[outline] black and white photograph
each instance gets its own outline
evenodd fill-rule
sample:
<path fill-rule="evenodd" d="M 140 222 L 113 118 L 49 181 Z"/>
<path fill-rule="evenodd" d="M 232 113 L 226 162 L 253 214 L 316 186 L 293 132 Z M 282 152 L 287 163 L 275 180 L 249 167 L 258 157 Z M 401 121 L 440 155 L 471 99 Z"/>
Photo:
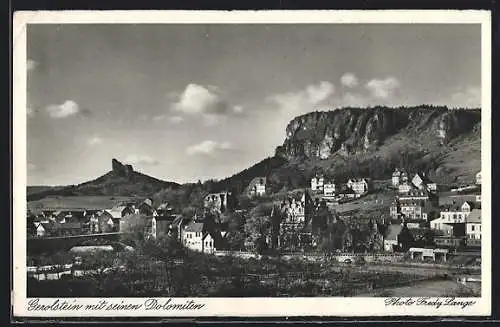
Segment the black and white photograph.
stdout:
<path fill-rule="evenodd" d="M 170 314 L 210 307 L 212 298 L 224 313 L 248 309 L 238 304 L 239 299 L 347 299 L 352 305 L 341 310 L 398 310 L 468 312 L 489 298 L 490 276 L 490 150 L 484 138 L 490 127 L 488 58 L 489 14 L 458 12 L 459 19 L 447 21 L 445 10 L 441 21 L 436 18 L 414 24 L 382 15 L 374 20 L 335 21 L 330 18 L 306 21 L 297 12 L 295 24 L 290 18 L 253 21 L 252 14 L 238 22 L 236 14 L 222 13 L 216 19 L 175 19 L 176 12 L 163 21 L 99 21 L 43 19 L 43 13 L 25 22 L 23 54 L 16 57 L 21 101 L 14 109 L 17 121 L 15 171 L 24 178 L 14 181 L 19 194 L 14 225 L 16 259 L 14 272 L 23 301 L 20 310 L 55 315 L 59 311 L 81 309 L 64 298 L 114 300 L 109 310 L 128 309 L 121 299 L 142 299 L 142 310 L 161 310 L 170 305 Z M 367 298 L 379 301 L 371 309 L 356 302 Z M 315 302 L 303 302 L 307 311 Z"/>

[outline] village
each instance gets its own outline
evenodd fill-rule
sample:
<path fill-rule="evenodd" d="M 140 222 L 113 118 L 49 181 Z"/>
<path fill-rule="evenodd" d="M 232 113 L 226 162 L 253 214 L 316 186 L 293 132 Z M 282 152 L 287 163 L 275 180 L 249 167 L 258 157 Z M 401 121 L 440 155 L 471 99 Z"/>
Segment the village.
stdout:
<path fill-rule="evenodd" d="M 123 202 L 108 208 L 96 208 L 91 205 L 79 208 L 72 207 L 44 208 L 28 211 L 27 230 L 28 238 L 48 238 L 109 233 L 141 233 L 144 238 L 174 237 L 185 247 L 191 250 L 209 254 L 236 249 L 231 244 L 231 234 L 237 233 L 243 235 L 244 242 L 235 247 L 240 251 L 260 252 L 264 249 L 272 249 L 286 253 L 320 251 L 376 253 L 408 253 L 413 259 L 445 261 L 448 254 L 467 250 L 480 252 L 481 240 L 481 197 L 480 193 L 481 175 L 479 171 L 476 176 L 476 184 L 443 192 L 421 172 L 411 175 L 403 170 L 395 169 L 389 187 L 394 193 L 391 203 L 380 204 L 389 208 L 388 215 L 382 213 L 358 219 L 357 226 L 369 225 L 369 229 L 374 231 L 369 244 L 353 244 L 352 230 L 346 229 L 340 244 L 327 249 L 324 238 L 329 226 L 340 221 L 356 222 L 355 216 L 340 212 L 339 207 L 357 201 L 362 204 L 364 199 L 374 192 L 374 183 L 368 178 L 351 178 L 345 183 L 339 184 L 321 175 L 316 175 L 310 179 L 310 187 L 283 198 L 266 207 L 259 217 L 247 217 L 253 208 L 234 207 L 234 196 L 228 191 L 204 195 L 203 210 L 190 217 L 181 214 L 167 203 L 154 204 L 152 199 L 148 198 L 138 201 Z M 261 219 L 266 227 L 257 232 L 261 235 L 248 235 L 250 229 L 244 227 L 245 221 L 240 222 L 237 230 L 229 228 L 230 221 L 221 219 L 229 213 L 248 219 Z M 252 199 L 268 199 L 265 177 L 253 178 L 242 196 Z"/>

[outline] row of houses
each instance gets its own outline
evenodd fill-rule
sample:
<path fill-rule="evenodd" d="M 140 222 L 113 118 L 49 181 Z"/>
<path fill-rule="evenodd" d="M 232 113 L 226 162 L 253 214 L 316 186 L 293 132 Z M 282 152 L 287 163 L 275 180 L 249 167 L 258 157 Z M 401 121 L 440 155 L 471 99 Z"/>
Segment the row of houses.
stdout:
<path fill-rule="evenodd" d="M 191 250 L 203 253 L 213 254 L 216 250 L 223 250 L 227 249 L 227 226 L 223 224 L 207 224 L 206 221 L 194 219 L 185 225 L 181 225 L 178 236 L 182 245 Z"/>
<path fill-rule="evenodd" d="M 451 248 L 457 248 L 463 246 L 479 247 L 481 243 L 481 214 L 480 195 L 473 197 L 472 201 L 455 202 L 455 200 L 451 203 L 439 204 L 439 194 L 436 185 L 428 179 L 424 173 L 416 173 L 411 180 L 408 180 L 408 174 L 403 170 L 396 169 L 393 175 L 392 184 L 398 187 L 398 192 L 393 201 L 390 207 L 390 215 L 392 219 L 400 219 L 410 228 L 416 229 L 429 228 L 435 232 L 438 236 L 434 239 L 436 246 Z M 476 183 L 480 185 L 481 171 L 476 174 Z"/>
<path fill-rule="evenodd" d="M 420 220 L 427 221 L 434 218 L 432 215 L 438 205 L 438 197 L 436 193 L 432 193 L 425 189 L 419 190 L 417 188 L 405 193 L 399 193 L 394 199 L 390 206 L 390 214 L 391 218 L 395 219 L 399 218 L 407 220 Z"/>
<path fill-rule="evenodd" d="M 405 170 L 401 170 L 397 168 L 393 172 L 391 180 L 393 187 L 398 188 L 398 193 L 407 193 L 413 190 L 425 190 L 431 192 L 437 192 L 438 188 L 436 183 L 432 182 L 424 172 L 415 173 L 411 179 L 409 174 Z"/>
<path fill-rule="evenodd" d="M 480 244 L 481 236 L 481 207 L 479 203 L 474 203 L 465 201 L 462 205 L 454 204 L 442 208 L 439 217 L 430 222 L 430 228 L 434 230 L 442 232 L 443 237 L 453 239 L 455 243 L 463 239 L 470 242 L 468 244 Z"/>
<path fill-rule="evenodd" d="M 73 207 L 69 208 L 42 208 L 38 210 L 29 210 L 27 216 L 27 223 L 28 235 L 37 237 L 58 236 L 64 236 L 88 234 L 105 233 L 122 231 L 127 228 L 128 222 L 138 220 L 138 217 L 145 221 L 147 225 L 155 225 L 157 220 L 162 220 L 172 216 L 172 210 L 167 203 L 163 203 L 155 208 L 151 199 L 146 199 L 138 203 L 131 202 L 127 203 L 121 203 L 108 209 L 98 209 L 90 207 L 77 208 Z"/>
<path fill-rule="evenodd" d="M 311 178 L 310 187 L 312 192 L 318 193 L 322 193 L 325 198 L 337 196 L 340 197 L 357 198 L 369 192 L 371 189 L 372 184 L 370 179 L 366 178 L 351 178 L 344 184 L 337 184 L 332 180 L 325 179 L 325 177 L 321 175 L 317 175 Z"/>

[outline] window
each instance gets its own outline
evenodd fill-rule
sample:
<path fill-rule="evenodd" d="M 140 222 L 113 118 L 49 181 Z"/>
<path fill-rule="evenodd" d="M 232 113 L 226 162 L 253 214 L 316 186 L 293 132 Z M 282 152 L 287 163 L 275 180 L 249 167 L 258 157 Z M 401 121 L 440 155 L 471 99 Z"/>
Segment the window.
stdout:
<path fill-rule="evenodd" d="M 474 231 L 475 230 L 475 226 L 473 225 L 471 225 L 471 231 Z"/>

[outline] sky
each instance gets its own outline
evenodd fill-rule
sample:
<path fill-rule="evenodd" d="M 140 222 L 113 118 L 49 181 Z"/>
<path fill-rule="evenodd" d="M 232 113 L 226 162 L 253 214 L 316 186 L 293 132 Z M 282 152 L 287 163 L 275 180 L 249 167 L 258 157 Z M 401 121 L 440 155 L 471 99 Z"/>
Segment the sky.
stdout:
<path fill-rule="evenodd" d="M 28 185 L 61 185 L 76 184 L 93 179 L 111 170 L 111 158 L 132 164 L 136 170 L 161 179 L 183 183 L 230 176 L 273 154 L 275 147 L 283 143 L 288 122 L 296 116 L 313 111 L 334 110 L 345 106 L 404 105 L 432 104 L 453 107 L 480 107 L 481 39 L 479 25 L 379 24 L 216 25 L 194 24 L 176 25 L 96 24 L 32 25 L 27 28 L 27 139 Z"/>

